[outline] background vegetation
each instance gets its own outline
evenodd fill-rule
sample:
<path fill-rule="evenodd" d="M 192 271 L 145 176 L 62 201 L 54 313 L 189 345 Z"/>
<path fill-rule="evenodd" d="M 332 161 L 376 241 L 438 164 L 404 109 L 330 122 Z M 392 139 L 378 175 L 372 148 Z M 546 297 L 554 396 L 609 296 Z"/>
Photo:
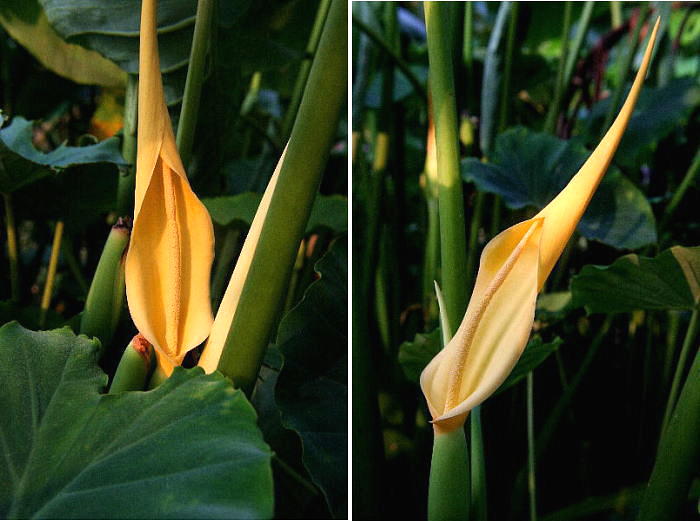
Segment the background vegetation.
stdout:
<path fill-rule="evenodd" d="M 700 14 L 695 3 L 633 2 L 475 2 L 453 4 L 452 48 L 460 126 L 460 149 L 468 246 L 467 280 L 474 280 L 481 247 L 500 230 L 533 215 L 565 185 L 598 142 L 627 92 L 653 22 L 661 15 L 661 28 L 651 69 L 633 117 L 607 175 L 538 302 L 533 337 L 519 365 L 504 386 L 481 410 L 487 505 L 472 513 L 474 519 L 533 519 L 562 519 L 618 520 L 635 518 L 655 461 L 662 429 L 666 426 L 679 394 L 697 352 L 697 275 L 684 276 L 682 256 L 699 267 L 700 223 L 697 218 L 700 120 Z M 425 155 L 430 116 L 427 96 L 428 56 L 421 2 L 353 3 L 353 78 L 354 300 L 353 342 L 354 500 L 356 516 L 372 519 L 379 511 L 411 519 L 424 519 L 432 438 L 429 416 L 417 383 L 421 369 L 440 347 L 433 279 L 441 281 L 434 172 Z M 687 452 L 689 476 L 696 476 L 678 519 L 694 519 L 698 504 L 697 449 Z M 528 409 L 525 375 L 533 370 L 534 405 Z M 536 458 L 534 472 L 527 473 L 528 448 Z M 528 441 L 528 420 L 533 420 L 533 434 Z M 689 249 L 666 251 L 677 244 Z M 629 254 L 656 258 L 647 261 Z"/>

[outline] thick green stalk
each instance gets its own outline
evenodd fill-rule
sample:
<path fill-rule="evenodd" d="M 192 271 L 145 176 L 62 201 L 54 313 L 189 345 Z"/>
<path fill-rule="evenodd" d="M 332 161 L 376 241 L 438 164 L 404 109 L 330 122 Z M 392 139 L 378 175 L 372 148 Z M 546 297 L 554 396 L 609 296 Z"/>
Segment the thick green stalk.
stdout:
<path fill-rule="evenodd" d="M 528 452 L 528 481 L 529 503 L 529 517 L 530 521 L 536 521 L 537 517 L 536 508 L 536 466 L 535 447 L 534 424 L 534 378 L 531 370 L 527 375 L 526 388 L 527 430 Z"/>
<path fill-rule="evenodd" d="M 19 259 L 15 220 L 12 204 L 11 194 L 7 193 L 3 193 L 5 212 L 5 222 L 7 238 L 7 249 L 10 272 L 11 294 L 11 300 L 18 303 L 20 299 L 19 268 Z"/>
<path fill-rule="evenodd" d="M 624 53 L 620 58 L 618 73 L 618 83 L 610 99 L 610 103 L 607 115 L 601 131 L 601 137 L 607 131 L 618 112 L 621 100 L 623 95 L 626 90 L 626 83 L 625 79 L 628 77 L 638 45 L 641 29 L 649 12 L 649 3 L 643 3 L 634 29 L 630 37 L 628 45 Z"/>
<path fill-rule="evenodd" d="M 347 3 L 341 0 L 333 0 L 331 5 L 297 116 L 258 239 L 228 333 L 218 367 L 226 375 L 232 379 L 236 386 L 250 392 L 255 382 L 273 326 L 284 297 L 289 277 L 335 134 L 341 110 L 345 101 L 347 80 Z"/>
<path fill-rule="evenodd" d="M 470 521 L 485 521 L 488 519 L 487 510 L 487 496 L 485 466 L 485 460 L 482 429 L 481 424 L 481 406 L 477 406 L 470 413 L 470 432 L 471 472 L 471 516 Z"/>
<path fill-rule="evenodd" d="M 671 200 L 666 207 L 659 227 L 660 231 L 664 231 L 669 223 L 670 219 L 683 198 L 686 192 L 693 182 L 700 169 L 700 151 L 698 151 L 695 156 L 679 187 L 675 191 Z"/>
<path fill-rule="evenodd" d="M 285 114 L 280 135 L 282 141 L 286 141 L 290 134 L 299 106 L 304 89 L 318 45 L 323 27 L 330 5 L 330 0 L 321 0 L 318 6 L 311 33 L 306 47 L 305 54 L 298 71 L 290 102 Z"/>
<path fill-rule="evenodd" d="M 700 325 L 700 310 L 697 306 L 692 312 L 688 328 L 685 335 L 674 375 L 665 410 L 661 428 L 661 440 L 663 440 L 663 434 L 667 427 L 677 402 L 678 394 L 682 378 L 684 374 L 688 356 L 692 347 Z"/>
<path fill-rule="evenodd" d="M 186 169 L 190 163 L 202 88 L 204 81 L 204 74 L 207 54 L 209 47 L 210 31 L 215 4 L 215 0 L 198 0 L 195 25 L 188 69 L 176 138 L 177 147 L 184 165 Z"/>
<path fill-rule="evenodd" d="M 138 95 L 138 76 L 129 74 L 127 78 L 124 112 L 124 124 L 122 140 L 122 155 L 128 165 L 121 169 L 119 174 L 117 192 L 117 212 L 121 215 L 129 215 L 133 205 L 135 181 L 135 170 L 137 147 L 137 117 Z"/>
<path fill-rule="evenodd" d="M 125 295 L 124 268 L 124 255 L 129 242 L 130 232 L 130 224 L 128 220 L 120 218 L 110 231 L 92 280 L 81 319 L 79 332 L 90 337 L 97 337 L 102 345 L 102 354 L 106 350 L 110 343 L 119 320 Z"/>
<path fill-rule="evenodd" d="M 109 393 L 113 394 L 126 391 L 141 391 L 145 388 L 154 365 L 155 359 L 155 354 L 152 346 L 142 335 L 138 334 L 131 341 L 127 346 L 122 356 L 110 386 Z"/>
<path fill-rule="evenodd" d="M 637 521 L 678 520 L 688 497 L 688 492 L 700 458 L 700 384 L 700 350 L 696 350 L 695 358 L 668 425 L 662 436 L 648 488 L 644 496 Z"/>
<path fill-rule="evenodd" d="M 463 426 L 449 432 L 435 432 L 430 472 L 428 508 L 428 521 L 465 521 L 469 519 L 470 498 L 469 487 L 469 461 L 465 435 Z"/>
<path fill-rule="evenodd" d="M 426 2 L 425 12 L 430 71 L 430 86 L 436 135 L 437 170 L 438 176 L 442 279 L 441 287 L 445 295 L 446 312 L 452 327 L 457 327 L 466 308 L 467 296 L 467 277 L 464 269 L 466 265 L 466 243 L 464 209 L 462 187 L 459 166 L 459 148 L 457 115 L 452 64 L 452 54 L 447 35 L 449 24 L 447 4 L 442 2 Z"/>
<path fill-rule="evenodd" d="M 564 23 L 562 28 L 561 45 L 561 54 L 557 74 L 553 99 L 549 107 L 544 126 L 545 132 L 554 133 L 556 128 L 557 118 L 564 93 L 568 85 L 564 83 L 564 73 L 566 65 L 568 50 L 569 35 L 571 24 L 572 1 L 565 2 Z"/>

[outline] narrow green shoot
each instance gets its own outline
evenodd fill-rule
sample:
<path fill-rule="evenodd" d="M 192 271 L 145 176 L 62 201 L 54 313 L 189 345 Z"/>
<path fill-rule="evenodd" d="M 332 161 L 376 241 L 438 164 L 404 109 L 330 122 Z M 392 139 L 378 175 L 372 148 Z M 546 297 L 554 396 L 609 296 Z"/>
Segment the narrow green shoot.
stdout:
<path fill-rule="evenodd" d="M 81 319 L 79 333 L 92 337 L 97 337 L 102 345 L 102 354 L 110 344 L 120 317 L 123 305 L 125 293 L 124 270 L 124 255 L 129 242 L 131 225 L 128 219 L 120 218 L 110 231 L 92 280 Z"/>
<path fill-rule="evenodd" d="M 57 221 L 54 230 L 54 234 L 50 258 L 47 270 L 47 274 L 40 307 L 40 313 L 39 324 L 40 328 L 44 328 L 46 324 L 46 319 L 52 296 L 54 287 L 57 268 L 61 247 L 64 225 L 63 221 Z"/>
<path fill-rule="evenodd" d="M 8 193 L 3 193 L 5 216 L 5 224 L 7 239 L 7 249 L 10 271 L 11 293 L 11 300 L 14 302 L 19 302 L 20 298 L 19 267 L 19 258 L 17 238 L 15 221 L 11 195 Z"/>
<path fill-rule="evenodd" d="M 198 0 L 193 38 L 187 75 L 178 125 L 176 138 L 176 142 L 183 164 L 187 168 L 191 160 L 193 143 L 199 108 L 201 93 L 204 81 L 204 74 L 207 54 L 209 49 L 210 32 L 215 4 L 215 0 Z"/>
<path fill-rule="evenodd" d="M 321 34 L 330 5 L 330 0 L 321 0 L 317 9 L 311 33 L 305 50 L 305 54 L 298 71 L 290 102 L 285 113 L 280 134 L 283 142 L 288 139 L 293 125 L 310 71 L 314 56 L 316 52 L 320 39 Z"/>
<path fill-rule="evenodd" d="M 117 190 L 117 198 L 116 205 L 118 214 L 122 215 L 126 215 L 130 214 L 130 210 L 133 206 L 135 179 L 135 170 L 137 147 L 137 140 L 136 136 L 137 130 L 138 86 L 138 76 L 129 73 L 127 80 L 124 109 L 124 123 L 122 139 L 122 155 L 127 162 L 127 166 L 121 169 L 119 174 Z"/>
<path fill-rule="evenodd" d="M 155 354 L 152 346 L 142 335 L 138 334 L 133 338 L 124 351 L 110 386 L 109 393 L 113 394 L 126 391 L 139 391 L 144 390 L 155 364 Z"/>

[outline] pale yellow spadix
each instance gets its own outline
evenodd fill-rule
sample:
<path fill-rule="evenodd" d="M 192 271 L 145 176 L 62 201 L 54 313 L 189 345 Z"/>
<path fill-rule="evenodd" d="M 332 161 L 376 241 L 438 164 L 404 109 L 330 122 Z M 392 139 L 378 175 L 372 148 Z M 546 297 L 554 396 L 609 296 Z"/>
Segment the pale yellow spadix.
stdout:
<path fill-rule="evenodd" d="M 154 346 L 161 369 L 169 376 L 175 365 L 180 365 L 186 353 L 207 338 L 212 322 L 210 303 L 209 281 L 214 249 L 213 225 L 206 209 L 191 189 L 176 144 L 164 96 L 160 70 L 156 29 L 156 0 L 143 0 L 141 16 L 138 109 L 138 137 L 134 223 L 125 266 L 126 293 L 131 316 L 140 333 Z"/>
<path fill-rule="evenodd" d="M 483 250 L 475 287 L 461 325 L 449 343 L 426 367 L 421 376 L 421 387 L 428 403 L 435 428 L 439 431 L 449 431 L 462 426 L 470 410 L 494 393 L 511 371 L 526 345 L 533 323 L 537 296 L 571 236 L 607 169 L 613 157 L 632 114 L 648 68 L 659 24 L 657 20 L 631 90 L 614 123 L 579 171 L 553 201 L 534 217 L 509 228 L 492 239 Z"/>

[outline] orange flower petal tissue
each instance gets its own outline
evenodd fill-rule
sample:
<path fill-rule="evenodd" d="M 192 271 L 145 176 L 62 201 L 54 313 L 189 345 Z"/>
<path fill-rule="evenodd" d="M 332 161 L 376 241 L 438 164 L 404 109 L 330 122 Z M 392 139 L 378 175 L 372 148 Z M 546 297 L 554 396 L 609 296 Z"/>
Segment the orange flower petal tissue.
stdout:
<path fill-rule="evenodd" d="M 537 296 L 571 236 L 608 167 L 614 155 L 631 116 L 647 71 L 659 24 L 657 20 L 645 52 L 644 57 L 629 94 L 613 124 L 586 162 L 557 197 L 533 218 L 512 226 L 495 237 L 484 248 L 473 293 L 462 322 L 454 336 L 444 348 L 426 367 L 421 376 L 421 387 L 428 403 L 436 432 L 448 432 L 461 427 L 470 411 L 495 392 L 511 371 L 525 348 L 533 323 Z"/>
<path fill-rule="evenodd" d="M 143 0 L 141 17 L 138 110 L 138 139 L 134 222 L 125 268 L 127 300 L 132 319 L 139 331 L 155 348 L 160 368 L 168 376 L 176 365 L 180 365 L 187 352 L 205 340 L 209 334 L 212 322 L 210 298 L 210 274 L 214 251 L 214 234 L 210 215 L 190 187 L 177 147 L 164 97 L 159 61 L 156 27 L 156 0 Z"/>

